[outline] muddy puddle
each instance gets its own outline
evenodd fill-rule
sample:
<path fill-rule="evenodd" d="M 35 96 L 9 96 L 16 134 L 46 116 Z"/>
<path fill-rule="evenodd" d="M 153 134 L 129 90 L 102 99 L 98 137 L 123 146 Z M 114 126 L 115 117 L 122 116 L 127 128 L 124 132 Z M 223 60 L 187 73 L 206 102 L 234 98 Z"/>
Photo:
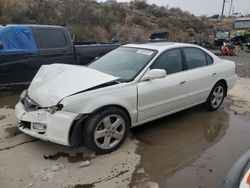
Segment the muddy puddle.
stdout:
<path fill-rule="evenodd" d="M 44 155 L 44 159 L 49 160 L 58 160 L 60 158 L 67 158 L 69 163 L 77 163 L 83 161 L 89 160 L 92 158 L 89 156 L 85 156 L 83 152 L 74 153 L 76 154 L 74 155 L 64 152 L 58 152 L 54 154 Z"/>
<path fill-rule="evenodd" d="M 13 110 L 15 106 L 19 99 L 19 93 L 0 93 L 0 142 L 3 142 L 3 140 L 6 140 L 17 136 L 22 133 L 18 130 L 17 124 L 17 121 L 15 117 L 13 117 Z"/>
<path fill-rule="evenodd" d="M 4 130 L 7 134 L 5 137 L 5 139 L 17 136 L 17 135 L 22 134 L 21 131 L 20 132 L 16 126 L 12 127 L 11 128 L 11 124 L 10 126 L 5 128 Z"/>
<path fill-rule="evenodd" d="M 94 185 L 90 184 L 78 184 L 73 187 L 74 188 L 94 188 Z"/>
<path fill-rule="evenodd" d="M 149 181 L 158 183 L 159 187 L 207 187 L 220 187 L 228 171 L 236 159 L 246 150 L 250 147 L 250 141 L 249 137 L 250 131 L 250 117 L 238 115 L 228 109 L 232 101 L 227 99 L 220 110 L 216 112 L 208 112 L 200 106 L 187 110 L 133 129 L 133 134 L 141 143 L 137 151 L 141 156 L 141 164 L 133 177 L 133 184 L 139 184 L 143 181 Z M 144 173 L 140 173 L 140 169 L 144 169 Z"/>
<path fill-rule="evenodd" d="M 18 93 L 14 93 L 16 94 L 12 94 L 6 95 L 8 94 L 2 95 L 0 95 L 0 108 L 14 108 L 17 103 L 19 99 L 20 94 Z M 1 120 L 1 116 L 0 118 Z"/>

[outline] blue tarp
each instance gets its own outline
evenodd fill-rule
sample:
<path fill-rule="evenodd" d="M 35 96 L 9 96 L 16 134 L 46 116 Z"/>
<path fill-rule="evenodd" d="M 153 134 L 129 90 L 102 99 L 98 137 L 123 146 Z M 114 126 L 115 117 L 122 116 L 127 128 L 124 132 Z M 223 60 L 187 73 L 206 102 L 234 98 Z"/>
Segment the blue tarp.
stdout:
<path fill-rule="evenodd" d="M 6 25 L 8 26 L 0 27 L 0 40 L 3 44 L 4 45 L 4 49 L 0 49 L 0 55 L 20 54 L 25 53 L 37 53 L 38 51 L 31 28 L 27 26 L 23 25 Z"/>

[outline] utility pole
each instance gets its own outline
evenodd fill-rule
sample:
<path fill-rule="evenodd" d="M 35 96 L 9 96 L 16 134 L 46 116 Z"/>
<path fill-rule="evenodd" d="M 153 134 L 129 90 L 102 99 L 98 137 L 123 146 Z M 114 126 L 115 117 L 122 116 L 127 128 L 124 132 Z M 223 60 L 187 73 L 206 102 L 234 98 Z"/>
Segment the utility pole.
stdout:
<path fill-rule="evenodd" d="M 231 0 L 229 12 L 229 18 L 231 16 L 231 12 L 233 4 L 233 0 Z"/>
<path fill-rule="evenodd" d="M 224 11 L 226 0 L 223 0 L 223 3 L 221 16 L 222 18 L 224 14 Z"/>

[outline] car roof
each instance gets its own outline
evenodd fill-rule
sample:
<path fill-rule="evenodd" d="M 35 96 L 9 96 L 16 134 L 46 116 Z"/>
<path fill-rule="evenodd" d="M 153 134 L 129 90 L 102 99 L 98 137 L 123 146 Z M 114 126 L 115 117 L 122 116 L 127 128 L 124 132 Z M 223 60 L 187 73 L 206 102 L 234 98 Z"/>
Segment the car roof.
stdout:
<path fill-rule="evenodd" d="M 154 42 L 156 43 L 151 43 L 135 44 L 130 44 L 124 45 L 124 47 L 128 47 L 139 48 L 155 50 L 160 51 L 164 51 L 168 49 L 180 47 L 197 47 L 197 45 L 190 44 L 184 43 L 165 42 Z"/>

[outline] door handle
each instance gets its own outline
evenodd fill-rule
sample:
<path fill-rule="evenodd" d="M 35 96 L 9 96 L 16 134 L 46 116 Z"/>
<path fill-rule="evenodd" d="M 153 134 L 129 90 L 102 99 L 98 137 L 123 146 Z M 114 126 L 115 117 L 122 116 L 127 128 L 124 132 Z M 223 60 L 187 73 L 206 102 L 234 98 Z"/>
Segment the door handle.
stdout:
<path fill-rule="evenodd" d="M 183 81 L 179 84 L 182 85 L 186 83 L 186 81 Z"/>
<path fill-rule="evenodd" d="M 212 76 L 214 76 L 218 73 L 213 73 Z"/>

